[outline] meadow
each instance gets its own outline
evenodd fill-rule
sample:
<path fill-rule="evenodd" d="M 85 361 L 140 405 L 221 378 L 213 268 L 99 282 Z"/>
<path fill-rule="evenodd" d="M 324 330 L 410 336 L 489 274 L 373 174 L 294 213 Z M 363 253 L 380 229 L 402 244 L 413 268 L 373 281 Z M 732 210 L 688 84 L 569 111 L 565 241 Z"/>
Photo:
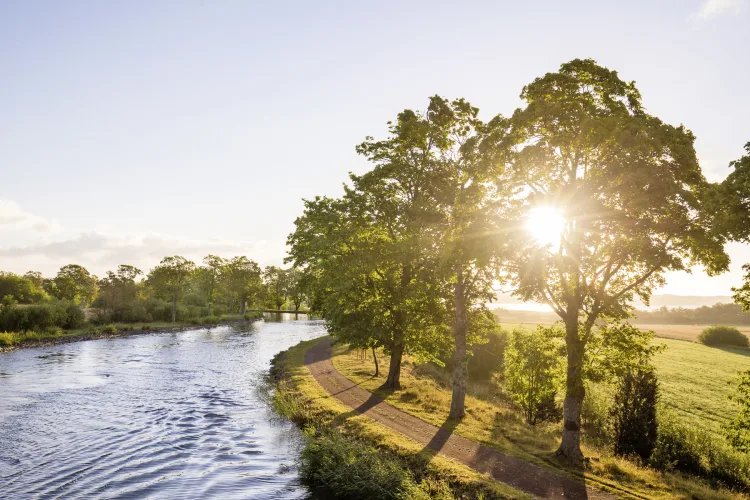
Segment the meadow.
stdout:
<path fill-rule="evenodd" d="M 721 425 L 737 411 L 728 397 L 732 390 L 730 383 L 740 370 L 750 370 L 750 352 L 734 349 L 722 349 L 674 339 L 658 338 L 653 341 L 667 347 L 654 358 L 660 383 L 662 412 L 684 427 L 692 430 L 706 442 L 722 447 L 724 439 L 721 433 Z M 553 456 L 559 440 L 559 429 L 557 423 L 545 423 L 534 426 L 528 426 L 503 389 L 501 381 L 496 377 L 492 382 L 470 382 L 466 418 L 455 426 L 454 432 L 542 466 L 575 474 Z M 345 344 L 334 347 L 334 364 L 337 369 L 364 388 L 380 395 L 393 405 L 438 426 L 445 425 L 451 396 L 451 373 L 434 365 L 418 363 L 413 357 L 405 361 L 402 374 L 403 390 L 386 391 L 380 387 L 385 377 L 374 377 L 372 357 L 359 351 L 351 351 Z M 624 495 L 645 496 L 649 498 L 736 498 L 735 494 L 709 486 L 706 482 L 680 473 L 660 472 L 614 456 L 605 444 L 595 439 L 586 439 L 583 449 L 590 462 L 585 474 L 587 482 L 615 489 Z M 388 358 L 382 355 L 380 373 L 387 373 Z M 594 419 L 606 419 L 605 410 L 599 410 Z M 595 386 L 591 394 L 598 392 Z"/>

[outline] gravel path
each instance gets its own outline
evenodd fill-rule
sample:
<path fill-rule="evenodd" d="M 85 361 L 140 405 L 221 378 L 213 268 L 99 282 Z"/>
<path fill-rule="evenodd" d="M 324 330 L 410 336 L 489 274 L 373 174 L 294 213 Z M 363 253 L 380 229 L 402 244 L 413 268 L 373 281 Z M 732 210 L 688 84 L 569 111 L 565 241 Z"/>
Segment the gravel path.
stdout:
<path fill-rule="evenodd" d="M 459 461 L 480 472 L 489 474 L 497 480 L 541 498 L 592 499 L 615 499 L 613 495 L 586 487 L 584 483 L 555 473 L 452 433 L 452 429 L 446 426 L 439 428 L 392 406 L 370 392 L 359 387 L 335 369 L 331 360 L 331 339 L 325 339 L 308 350 L 305 356 L 305 364 L 321 386 L 342 403 L 406 436 L 432 450 Z"/>

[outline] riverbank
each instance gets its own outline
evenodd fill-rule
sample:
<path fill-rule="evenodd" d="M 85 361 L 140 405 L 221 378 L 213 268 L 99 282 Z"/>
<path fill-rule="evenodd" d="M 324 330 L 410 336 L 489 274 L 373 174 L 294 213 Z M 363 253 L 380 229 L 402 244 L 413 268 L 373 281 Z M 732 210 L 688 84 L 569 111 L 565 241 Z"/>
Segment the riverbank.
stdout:
<path fill-rule="evenodd" d="M 273 399 L 274 409 L 303 429 L 307 439 L 307 446 L 302 453 L 300 475 L 306 484 L 326 498 L 477 498 L 506 498 L 529 499 L 530 495 L 491 479 L 452 459 L 440 455 L 393 430 L 353 410 L 333 397 L 320 386 L 305 365 L 305 353 L 325 338 L 321 338 L 301 343 L 278 354 L 272 363 L 271 373 L 276 387 Z"/>
<path fill-rule="evenodd" d="M 93 340 L 118 338 L 157 333 L 174 333 L 202 327 L 210 327 L 220 325 L 237 324 L 262 318 L 262 313 L 250 313 L 245 315 L 229 315 L 217 322 L 203 323 L 197 322 L 161 323 L 142 325 L 138 328 L 132 324 L 90 325 L 86 328 L 68 331 L 57 332 L 48 334 L 32 332 L 25 334 L 20 342 L 9 345 L 0 345 L 0 353 L 13 351 L 19 349 L 41 347 Z"/>

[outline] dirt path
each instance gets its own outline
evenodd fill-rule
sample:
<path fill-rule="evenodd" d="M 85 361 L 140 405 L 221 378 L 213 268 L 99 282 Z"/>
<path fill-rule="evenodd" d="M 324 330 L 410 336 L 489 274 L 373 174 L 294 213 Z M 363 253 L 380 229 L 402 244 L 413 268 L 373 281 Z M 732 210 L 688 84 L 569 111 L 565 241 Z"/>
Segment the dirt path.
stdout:
<path fill-rule="evenodd" d="M 305 364 L 319 384 L 339 401 L 374 420 L 391 428 L 434 451 L 459 461 L 480 472 L 487 473 L 499 481 L 542 498 L 591 499 L 615 499 L 613 495 L 586 487 L 584 483 L 557 474 L 452 433 L 449 428 L 439 428 L 392 406 L 377 396 L 359 387 L 335 369 L 331 360 L 331 339 L 325 339 L 308 350 L 305 356 Z"/>

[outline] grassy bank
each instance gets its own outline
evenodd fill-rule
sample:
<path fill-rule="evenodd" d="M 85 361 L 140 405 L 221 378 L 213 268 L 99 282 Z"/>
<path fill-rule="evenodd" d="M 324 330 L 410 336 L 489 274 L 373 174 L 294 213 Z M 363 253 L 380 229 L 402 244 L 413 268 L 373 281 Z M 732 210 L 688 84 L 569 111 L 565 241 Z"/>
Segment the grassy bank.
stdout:
<path fill-rule="evenodd" d="M 573 475 L 578 473 L 555 458 L 554 453 L 559 443 L 560 429 L 558 424 L 541 424 L 533 427 L 526 424 L 520 412 L 503 391 L 501 383 L 471 383 L 467 400 L 467 417 L 454 428 L 456 433 L 547 468 L 561 470 Z M 390 392 L 379 389 L 385 377 L 375 377 L 371 357 L 365 360 L 359 352 L 351 352 L 345 345 L 334 346 L 334 366 L 361 387 L 381 396 L 391 404 L 439 427 L 446 421 L 451 398 L 450 373 L 433 365 L 421 365 L 407 357 L 402 370 L 403 390 Z M 601 484 L 616 489 L 621 496 L 628 497 L 670 499 L 695 498 L 737 498 L 737 494 L 685 474 L 657 471 L 614 456 L 604 447 L 588 441 L 583 447 L 585 455 L 590 458 L 585 475 L 587 483 L 591 485 Z M 697 359 L 707 355 L 704 368 L 695 369 L 688 377 L 684 373 L 688 368 L 680 367 L 685 351 L 680 349 L 668 350 L 657 360 L 663 371 L 663 384 L 666 403 L 686 414 L 693 410 L 690 419 L 700 419 L 702 415 L 694 413 L 696 401 L 705 396 L 699 388 L 695 388 L 694 399 L 680 397 L 695 385 L 701 386 L 707 377 L 716 376 L 707 386 L 724 383 L 730 368 L 722 375 L 709 375 L 705 368 L 710 362 L 711 355 L 732 358 L 732 363 L 742 363 L 732 357 L 741 355 L 719 351 L 696 354 Z M 721 393 L 713 394 L 710 399 L 717 408 L 724 404 L 721 400 L 725 391 L 723 387 Z M 671 341 L 685 348 L 710 349 L 703 346 L 683 342 Z M 381 360 L 380 374 L 388 372 L 388 360 L 384 355 Z M 694 376 L 702 380 L 691 380 Z"/>
<path fill-rule="evenodd" d="M 318 491 L 321 498 L 426 498 L 532 498 L 525 494 L 482 475 L 457 462 L 435 454 L 416 443 L 366 417 L 357 414 L 324 391 L 304 366 L 304 353 L 319 340 L 301 343 L 276 357 L 272 371 L 276 384 L 273 402 L 276 410 L 303 428 L 308 440 L 307 446 L 302 455 L 300 470 L 302 478 L 313 491 Z"/>
<path fill-rule="evenodd" d="M 262 317 L 262 313 L 253 312 L 244 315 L 236 314 L 227 315 L 220 317 L 209 317 L 183 322 L 151 322 L 147 324 L 116 323 L 104 325 L 96 325 L 90 324 L 78 329 L 68 330 L 54 328 L 43 331 L 9 332 L 0 332 L 0 352 L 21 348 L 97 339 L 150 333 L 182 331 L 191 328 L 254 320 Z"/>

